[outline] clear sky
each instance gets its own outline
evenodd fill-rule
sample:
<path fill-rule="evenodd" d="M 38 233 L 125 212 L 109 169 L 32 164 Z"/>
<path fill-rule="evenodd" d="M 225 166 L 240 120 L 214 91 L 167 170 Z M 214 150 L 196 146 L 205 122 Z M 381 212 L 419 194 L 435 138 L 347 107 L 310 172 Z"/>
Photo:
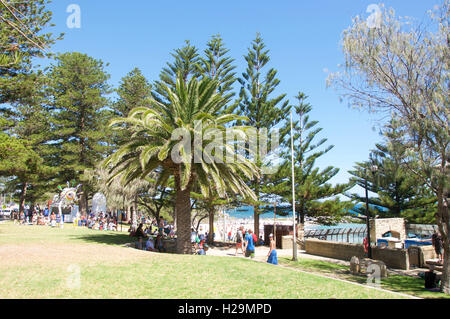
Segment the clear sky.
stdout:
<path fill-rule="evenodd" d="M 340 102 L 338 94 L 331 88 L 326 87 L 327 72 L 334 72 L 343 60 L 340 44 L 341 32 L 350 25 L 352 18 L 359 15 L 366 19 L 370 14 L 366 12 L 369 5 L 380 3 L 372 0 L 282 0 L 276 1 L 258 0 L 230 0 L 226 1 L 200 0 L 180 1 L 144 0 L 113 1 L 109 0 L 54 0 L 49 7 L 53 12 L 55 27 L 50 29 L 56 33 L 65 32 L 64 40 L 57 42 L 51 49 L 57 53 L 78 51 L 109 63 L 107 70 L 111 76 L 110 84 L 116 88 L 120 79 L 135 67 L 139 67 L 150 82 L 157 79 L 160 71 L 171 58 L 170 54 L 174 49 L 182 47 L 186 39 L 202 51 L 212 35 L 220 34 L 235 61 L 238 76 L 245 70 L 245 62 L 243 58 L 256 34 L 260 33 L 270 53 L 271 60 L 268 65 L 278 70 L 278 77 L 281 82 L 276 93 L 286 93 L 292 103 L 296 94 L 301 91 L 308 95 L 313 108 L 309 118 L 318 121 L 323 130 L 318 138 L 325 137 L 336 147 L 317 161 L 320 168 L 330 165 L 340 168 L 340 173 L 333 179 L 332 183 L 345 183 L 349 177 L 348 171 L 356 162 L 366 160 L 370 151 L 381 138 L 375 128 L 377 122 L 374 116 L 348 107 L 346 102 Z M 439 0 L 393 0 L 383 2 L 386 7 L 392 7 L 399 16 L 410 16 L 421 20 L 425 15 Z M 66 10 L 70 4 L 77 4 L 81 10 L 81 28 L 68 28 L 67 20 L 70 15 Z"/>

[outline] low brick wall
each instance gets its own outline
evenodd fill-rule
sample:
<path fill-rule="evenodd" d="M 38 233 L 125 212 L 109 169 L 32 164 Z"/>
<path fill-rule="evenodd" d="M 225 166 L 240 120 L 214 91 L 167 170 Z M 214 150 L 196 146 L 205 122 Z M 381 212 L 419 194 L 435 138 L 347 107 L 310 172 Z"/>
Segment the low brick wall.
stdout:
<path fill-rule="evenodd" d="M 308 254 L 332 258 L 341 260 L 350 261 L 351 257 L 355 256 L 359 258 L 364 258 L 365 256 L 363 245 L 356 244 L 337 242 L 314 239 L 307 239 L 305 242 L 305 249 Z M 376 260 L 381 260 L 390 268 L 402 269 L 409 270 L 409 258 L 408 251 L 404 249 L 378 248 L 372 246 L 372 258 Z"/>
<path fill-rule="evenodd" d="M 382 248 L 372 248 L 372 258 L 376 260 L 380 260 L 384 262 L 388 267 L 396 269 L 402 269 L 406 270 L 410 269 L 409 257 L 408 250 L 404 249 Z"/>
<path fill-rule="evenodd" d="M 293 240 L 293 236 L 289 235 L 285 236 L 282 236 L 281 249 L 291 249 L 293 248 L 292 244 Z M 298 244 L 297 243 L 297 248 L 298 250 L 302 250 L 305 248 Z"/>
<path fill-rule="evenodd" d="M 162 242 L 165 249 L 167 253 L 176 253 L 176 239 L 163 239 Z"/>
<path fill-rule="evenodd" d="M 356 256 L 359 258 L 364 258 L 364 250 L 362 245 L 347 243 L 338 242 L 315 239 L 305 239 L 305 247 L 306 253 L 320 256 L 338 259 L 343 260 L 350 261 L 351 257 Z"/>

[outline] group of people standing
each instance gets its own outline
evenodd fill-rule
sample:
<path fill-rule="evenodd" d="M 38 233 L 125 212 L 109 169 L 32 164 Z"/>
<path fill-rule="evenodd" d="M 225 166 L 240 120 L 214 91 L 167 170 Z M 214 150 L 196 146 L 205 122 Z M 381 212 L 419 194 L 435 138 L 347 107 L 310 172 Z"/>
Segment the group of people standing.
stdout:
<path fill-rule="evenodd" d="M 242 226 L 237 229 L 236 238 L 236 247 L 235 256 L 237 256 L 239 250 L 241 250 L 243 255 L 246 257 L 254 258 L 255 254 L 255 244 L 258 243 L 258 239 L 251 229 L 244 231 L 244 227 Z M 270 249 L 269 250 L 267 262 L 272 264 L 277 265 L 277 259 L 276 244 L 273 237 L 273 233 L 268 236 L 270 241 L 269 245 Z M 261 237 L 259 242 L 262 240 Z"/>
<path fill-rule="evenodd" d="M 41 225 L 47 225 L 51 224 L 52 216 L 49 212 L 49 208 L 41 209 L 39 207 L 35 207 L 32 209 L 26 209 L 21 212 L 17 211 L 13 211 L 11 217 L 15 224 Z M 56 215 L 54 217 L 55 221 L 56 221 Z M 55 215 L 54 213 L 51 214 Z"/>

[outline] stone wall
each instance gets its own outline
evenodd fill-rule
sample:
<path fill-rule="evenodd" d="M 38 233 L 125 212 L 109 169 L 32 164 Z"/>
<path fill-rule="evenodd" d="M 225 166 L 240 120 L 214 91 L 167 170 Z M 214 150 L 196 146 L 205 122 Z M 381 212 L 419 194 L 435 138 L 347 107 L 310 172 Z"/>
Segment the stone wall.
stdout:
<path fill-rule="evenodd" d="M 364 250 L 362 245 L 347 243 L 328 241 L 316 239 L 305 239 L 305 247 L 306 253 L 320 256 L 332 258 L 349 261 L 353 256 L 357 256 L 359 258 L 364 258 Z"/>
<path fill-rule="evenodd" d="M 383 234 L 390 231 L 399 235 L 392 236 L 399 238 L 402 242 L 407 238 L 406 229 L 406 224 L 404 218 L 387 218 L 383 219 L 370 219 L 370 232 L 371 242 L 375 244 L 377 239 L 382 237 Z"/>
<path fill-rule="evenodd" d="M 384 262 L 388 267 L 396 269 L 400 269 L 409 270 L 410 268 L 409 257 L 408 250 L 404 249 L 382 248 L 372 248 L 372 258 L 376 260 L 380 260 Z"/>
<path fill-rule="evenodd" d="M 426 260 L 433 259 L 437 258 L 437 256 L 433 247 L 434 246 L 412 246 L 408 248 L 410 263 L 411 266 L 422 268 L 426 268 L 428 267 L 425 263 Z"/>
<path fill-rule="evenodd" d="M 293 248 L 292 244 L 293 240 L 293 236 L 291 235 L 285 235 L 287 236 L 282 236 L 281 247 L 281 249 L 291 249 Z M 305 248 L 298 244 L 297 243 L 297 248 L 298 250 L 302 250 Z"/>
<path fill-rule="evenodd" d="M 307 239 L 305 242 L 305 249 L 308 254 L 332 258 L 348 261 L 354 256 L 361 258 L 365 257 L 364 249 L 362 245 L 356 244 L 337 242 L 314 239 Z M 372 258 L 374 259 L 383 261 L 389 268 L 404 269 L 409 269 L 409 258 L 408 251 L 404 249 L 378 248 L 372 246 Z"/>
<path fill-rule="evenodd" d="M 176 253 L 176 239 L 163 239 L 162 244 L 163 242 L 163 246 L 167 254 L 168 253 Z"/>

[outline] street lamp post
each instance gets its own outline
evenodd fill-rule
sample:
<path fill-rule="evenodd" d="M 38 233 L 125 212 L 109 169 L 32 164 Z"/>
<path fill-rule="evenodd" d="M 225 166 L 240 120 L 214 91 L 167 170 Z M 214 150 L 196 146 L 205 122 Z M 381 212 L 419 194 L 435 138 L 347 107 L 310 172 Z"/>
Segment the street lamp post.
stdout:
<path fill-rule="evenodd" d="M 296 232 L 297 228 L 296 224 L 295 203 L 295 184 L 294 177 L 295 179 L 294 168 L 294 145 L 293 134 L 293 130 L 292 111 L 290 115 L 291 135 L 291 163 L 292 185 L 292 201 L 293 223 L 293 256 L 292 260 L 297 262 L 297 251 Z"/>
<path fill-rule="evenodd" d="M 276 207 L 277 203 L 275 203 L 277 202 L 273 203 L 274 209 L 274 221 L 273 226 L 274 224 L 273 229 L 273 236 L 276 244 L 277 239 L 275 238 L 277 238 L 276 235 Z"/>
<path fill-rule="evenodd" d="M 371 259 L 372 259 L 371 241 L 370 234 L 370 216 L 368 202 L 368 194 L 367 177 L 365 180 L 365 187 L 366 205 L 366 217 L 367 231 L 368 249 L 368 258 Z"/>

